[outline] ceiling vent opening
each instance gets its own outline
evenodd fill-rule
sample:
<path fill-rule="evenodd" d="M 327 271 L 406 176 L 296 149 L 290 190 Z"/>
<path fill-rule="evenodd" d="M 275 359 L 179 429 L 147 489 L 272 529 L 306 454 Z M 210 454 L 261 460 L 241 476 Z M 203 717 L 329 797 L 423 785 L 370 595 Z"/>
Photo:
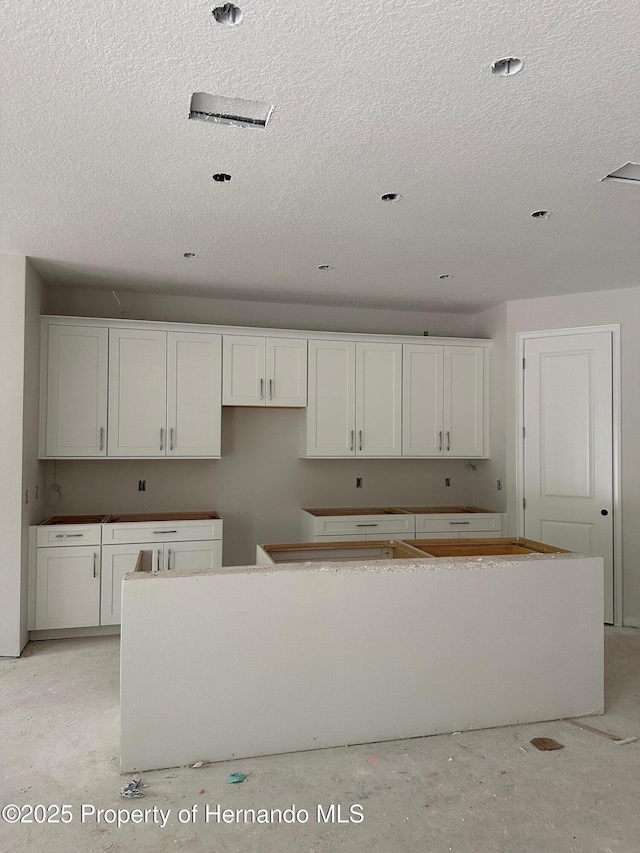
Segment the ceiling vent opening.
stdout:
<path fill-rule="evenodd" d="M 191 99 L 189 118 L 191 119 L 231 125 L 246 128 L 265 129 L 274 108 L 273 105 L 263 102 L 219 96 L 201 92 L 194 92 Z"/>
<path fill-rule="evenodd" d="M 628 162 L 604 177 L 601 181 L 611 181 L 640 185 L 640 164 Z"/>
<path fill-rule="evenodd" d="M 520 72 L 523 67 L 523 62 L 521 59 L 514 57 L 506 57 L 498 60 L 492 63 L 491 68 L 492 74 L 503 77 L 512 76 Z"/>
<path fill-rule="evenodd" d="M 242 10 L 237 6 L 231 3 L 225 3 L 224 5 L 216 7 L 212 11 L 212 13 L 216 22 L 222 25 L 231 27 L 236 26 L 241 22 L 243 15 Z"/>

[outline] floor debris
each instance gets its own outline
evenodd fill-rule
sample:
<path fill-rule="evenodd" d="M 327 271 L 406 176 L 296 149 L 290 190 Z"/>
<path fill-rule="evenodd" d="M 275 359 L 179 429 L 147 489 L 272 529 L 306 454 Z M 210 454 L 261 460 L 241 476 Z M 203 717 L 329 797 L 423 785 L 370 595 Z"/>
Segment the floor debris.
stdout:
<path fill-rule="evenodd" d="M 133 779 L 122 788 L 121 787 L 120 796 L 126 798 L 144 797 L 143 793 L 140 789 L 141 779 Z"/>
<path fill-rule="evenodd" d="M 242 783 L 247 779 L 247 775 L 242 773 L 233 773 L 228 776 L 227 781 L 228 784 Z"/>
<path fill-rule="evenodd" d="M 638 741 L 638 737 L 621 738 L 617 735 L 604 731 L 575 719 L 567 718 L 564 721 L 581 729 L 611 740 L 620 746 Z"/>
<path fill-rule="evenodd" d="M 631 737 L 623 739 L 617 740 L 615 741 L 616 745 L 623 745 L 636 742 L 640 739 L 636 736 L 633 737 Z"/>
<path fill-rule="evenodd" d="M 200 762 L 197 762 L 192 765 L 191 764 L 192 768 L 198 768 L 202 767 L 204 763 L 203 761 L 198 761 Z"/>
<path fill-rule="evenodd" d="M 564 745 L 551 738 L 542 737 L 540 738 L 534 738 L 529 742 L 539 750 L 546 751 L 558 750 L 564 748 Z"/>

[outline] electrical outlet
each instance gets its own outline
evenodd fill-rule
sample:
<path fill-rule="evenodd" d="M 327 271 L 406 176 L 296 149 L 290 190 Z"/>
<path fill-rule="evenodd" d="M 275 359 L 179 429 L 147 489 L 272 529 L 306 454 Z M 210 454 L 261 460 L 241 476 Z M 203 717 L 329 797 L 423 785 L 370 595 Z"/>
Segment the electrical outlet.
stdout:
<path fill-rule="evenodd" d="M 37 500 L 39 496 L 39 488 L 36 484 L 35 491 L 35 499 Z"/>
<path fill-rule="evenodd" d="M 356 480 L 356 488 L 360 488 L 359 489 L 363 488 L 363 478 L 361 477 L 357 477 Z"/>
<path fill-rule="evenodd" d="M 447 477 L 445 480 L 445 485 L 446 487 L 450 487 L 451 485 L 451 478 Z"/>
<path fill-rule="evenodd" d="M 499 479 L 496 481 L 497 485 L 497 490 L 502 490 L 502 481 L 503 480 Z"/>
<path fill-rule="evenodd" d="M 146 491 L 146 480 L 139 480 L 138 485 L 138 490 L 141 491 Z"/>
<path fill-rule="evenodd" d="M 25 504 L 28 504 L 29 500 L 29 492 L 28 488 L 25 492 Z"/>

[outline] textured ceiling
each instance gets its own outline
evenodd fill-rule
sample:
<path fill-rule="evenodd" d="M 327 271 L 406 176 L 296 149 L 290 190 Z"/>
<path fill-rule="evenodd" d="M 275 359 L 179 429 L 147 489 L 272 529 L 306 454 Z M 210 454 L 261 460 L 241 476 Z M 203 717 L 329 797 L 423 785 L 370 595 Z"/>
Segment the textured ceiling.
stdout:
<path fill-rule="evenodd" d="M 0 252 L 30 255 L 47 280 L 89 286 L 317 304 L 469 311 L 512 298 L 640 285 L 639 187 L 598 182 L 627 160 L 640 161 L 640 44 L 636 3 L 631 0 L 419 0 L 327 2 L 323 0 L 236 0 L 245 13 L 240 27 L 226 28 L 214 23 L 211 0 L 107 0 L 6 0 L 2 7 Z M 265 132 L 187 120 L 190 96 L 194 90 L 270 102 L 276 107 Z M 509 55 L 524 59 L 524 71 L 508 79 L 490 75 L 491 61 Z M 548 220 L 534 222 L 529 214 L 540 207 L 553 211 Z M 403 194 L 397 204 L 379 201 L 385 191 Z M 233 175 L 230 184 L 212 181 L 215 171 Z"/>

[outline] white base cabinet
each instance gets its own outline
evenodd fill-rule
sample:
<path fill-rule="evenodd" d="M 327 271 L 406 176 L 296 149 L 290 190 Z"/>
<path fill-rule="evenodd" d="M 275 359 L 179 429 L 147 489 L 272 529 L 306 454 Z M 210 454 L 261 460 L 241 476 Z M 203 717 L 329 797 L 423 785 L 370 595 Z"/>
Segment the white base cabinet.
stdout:
<path fill-rule="evenodd" d="M 39 548 L 37 552 L 36 571 L 36 590 L 35 629 L 50 629 L 88 627 L 100 624 L 100 546 L 82 546 L 66 547 Z"/>

